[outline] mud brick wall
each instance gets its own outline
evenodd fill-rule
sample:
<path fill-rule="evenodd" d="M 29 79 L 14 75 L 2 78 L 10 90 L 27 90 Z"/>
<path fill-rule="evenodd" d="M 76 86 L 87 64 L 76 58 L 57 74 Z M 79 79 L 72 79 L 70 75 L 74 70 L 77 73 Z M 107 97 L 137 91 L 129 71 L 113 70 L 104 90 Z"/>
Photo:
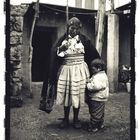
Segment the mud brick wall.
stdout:
<path fill-rule="evenodd" d="M 22 85 L 22 66 L 21 59 L 22 61 L 23 41 L 23 27 L 24 15 L 28 9 L 29 6 L 27 5 L 11 5 L 10 8 L 10 95 L 16 97 L 21 95 Z"/>

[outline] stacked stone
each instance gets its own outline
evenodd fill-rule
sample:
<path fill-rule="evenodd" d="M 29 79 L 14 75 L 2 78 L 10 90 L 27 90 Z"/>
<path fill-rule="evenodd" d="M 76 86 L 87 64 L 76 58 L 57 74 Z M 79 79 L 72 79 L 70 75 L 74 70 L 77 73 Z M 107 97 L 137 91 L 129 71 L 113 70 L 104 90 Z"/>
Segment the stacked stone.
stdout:
<path fill-rule="evenodd" d="M 21 64 L 22 58 L 22 47 L 23 39 L 22 41 L 23 29 L 23 21 L 24 15 L 26 12 L 28 8 L 28 5 L 11 5 L 10 8 L 11 8 L 10 11 L 10 92 L 11 98 L 21 98 L 22 82 L 22 62 Z"/>

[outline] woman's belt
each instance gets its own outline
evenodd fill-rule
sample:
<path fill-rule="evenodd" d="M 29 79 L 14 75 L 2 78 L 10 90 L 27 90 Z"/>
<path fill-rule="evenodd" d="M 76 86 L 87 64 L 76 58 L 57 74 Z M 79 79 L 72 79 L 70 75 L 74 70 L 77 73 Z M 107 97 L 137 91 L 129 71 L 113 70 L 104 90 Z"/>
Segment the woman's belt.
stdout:
<path fill-rule="evenodd" d="M 71 65 L 80 64 L 84 62 L 84 55 L 67 55 L 64 59 L 64 60 L 63 64 L 66 65 Z"/>

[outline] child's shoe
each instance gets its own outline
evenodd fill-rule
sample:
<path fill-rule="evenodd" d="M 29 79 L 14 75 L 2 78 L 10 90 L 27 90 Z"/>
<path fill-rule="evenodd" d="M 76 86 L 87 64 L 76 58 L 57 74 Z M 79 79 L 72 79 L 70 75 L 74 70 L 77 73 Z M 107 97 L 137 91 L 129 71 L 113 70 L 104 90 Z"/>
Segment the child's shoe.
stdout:
<path fill-rule="evenodd" d="M 103 129 L 105 126 L 103 124 L 99 126 L 98 129 Z"/>
<path fill-rule="evenodd" d="M 95 126 L 90 123 L 89 123 L 87 127 L 87 131 L 90 132 L 94 132 L 94 133 L 98 131 L 99 131 L 99 130 L 104 128 L 104 125 L 103 124 L 99 126 L 96 126 L 95 124 Z"/>

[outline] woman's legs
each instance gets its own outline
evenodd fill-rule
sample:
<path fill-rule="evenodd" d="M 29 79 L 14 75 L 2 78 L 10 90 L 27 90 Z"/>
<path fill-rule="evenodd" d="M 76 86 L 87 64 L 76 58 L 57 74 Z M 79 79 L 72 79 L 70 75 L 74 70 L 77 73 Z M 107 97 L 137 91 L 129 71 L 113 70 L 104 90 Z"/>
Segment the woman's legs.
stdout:
<path fill-rule="evenodd" d="M 73 107 L 73 120 L 74 122 L 78 121 L 78 118 L 80 107 L 78 108 Z"/>
<path fill-rule="evenodd" d="M 59 128 L 62 129 L 67 128 L 69 125 L 69 120 L 70 106 L 66 107 L 64 105 L 64 118 L 60 124 L 59 123 Z M 74 128 L 79 129 L 82 127 L 81 123 L 78 118 L 80 107 L 78 108 L 74 108 L 73 106 L 73 124 Z"/>
<path fill-rule="evenodd" d="M 78 118 L 80 107 L 77 108 L 73 107 L 73 124 L 74 128 L 79 129 L 82 127 L 81 123 Z"/>
<path fill-rule="evenodd" d="M 59 128 L 63 129 L 68 127 L 69 123 L 69 118 L 70 106 L 66 107 L 64 105 L 64 117 L 62 121 L 59 125 Z"/>
<path fill-rule="evenodd" d="M 66 107 L 64 105 L 64 119 L 68 121 L 69 121 L 69 118 L 70 106 Z"/>

